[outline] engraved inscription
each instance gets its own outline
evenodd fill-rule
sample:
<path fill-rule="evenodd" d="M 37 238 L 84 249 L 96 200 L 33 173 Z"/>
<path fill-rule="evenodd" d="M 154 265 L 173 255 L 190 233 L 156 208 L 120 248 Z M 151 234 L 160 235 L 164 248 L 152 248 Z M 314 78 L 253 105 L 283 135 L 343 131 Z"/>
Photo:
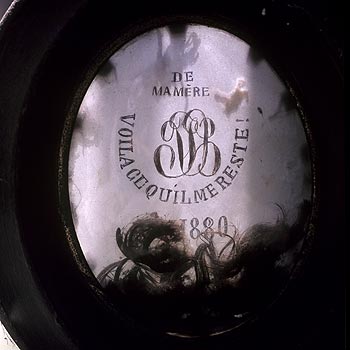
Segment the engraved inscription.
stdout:
<path fill-rule="evenodd" d="M 205 116 L 204 112 L 199 109 L 194 109 L 187 112 L 179 111 L 174 113 L 161 127 L 161 137 L 166 143 L 159 146 L 154 153 L 154 163 L 159 174 L 169 178 L 178 178 L 184 176 L 194 176 L 198 174 L 207 177 L 215 175 L 220 167 L 221 163 L 221 157 L 219 148 L 215 143 L 208 140 L 215 134 L 215 125 L 212 119 Z"/>
<path fill-rule="evenodd" d="M 180 204 L 197 204 L 205 202 L 228 189 L 236 178 L 245 160 L 245 156 L 248 147 L 249 131 L 248 124 L 250 119 L 236 119 L 237 126 L 233 132 L 233 140 L 230 162 L 220 170 L 222 163 L 220 148 L 212 141 L 216 129 L 213 120 L 207 117 L 201 109 L 193 109 L 188 112 L 179 111 L 172 114 L 168 121 L 164 122 L 161 127 L 161 139 L 166 142 L 157 147 L 153 156 L 153 162 L 159 175 L 169 179 L 177 179 L 186 176 L 192 178 L 196 175 L 202 175 L 205 179 L 217 175 L 213 180 L 202 187 L 196 187 L 190 182 L 186 188 L 179 188 L 176 183 L 172 188 L 163 187 L 156 183 L 151 183 L 145 169 L 143 172 L 139 167 L 130 167 L 138 162 L 134 158 L 135 145 L 133 140 L 136 117 L 135 113 L 119 117 L 122 127 L 118 130 L 119 140 L 119 161 L 121 170 L 126 171 L 125 176 L 136 188 L 144 193 L 147 200 L 156 199 L 163 203 Z"/>
<path fill-rule="evenodd" d="M 194 81 L 193 71 L 186 71 L 184 72 L 172 72 L 172 78 L 171 83 L 180 83 L 180 85 L 158 86 L 153 86 L 152 91 L 152 96 L 160 96 L 183 97 L 210 97 L 209 86 L 204 86 L 192 85 Z M 186 85 L 183 84 L 186 83 Z"/>

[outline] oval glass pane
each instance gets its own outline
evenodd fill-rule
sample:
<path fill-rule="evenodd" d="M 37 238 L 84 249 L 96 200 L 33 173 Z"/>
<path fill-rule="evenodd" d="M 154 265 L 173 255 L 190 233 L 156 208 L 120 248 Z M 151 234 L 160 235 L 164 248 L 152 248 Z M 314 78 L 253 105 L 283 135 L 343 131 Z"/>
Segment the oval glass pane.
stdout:
<path fill-rule="evenodd" d="M 246 42 L 223 30 L 193 24 L 158 28 L 141 35 L 119 49 L 101 68 L 89 88 L 81 104 L 74 128 L 69 159 L 69 189 L 72 212 L 76 233 L 87 262 L 104 289 L 133 316 L 167 333 L 182 336 L 192 336 L 221 333 L 240 325 L 275 299 L 284 287 L 299 259 L 305 235 L 311 199 L 311 167 L 306 136 L 294 99 L 274 70 Z"/>

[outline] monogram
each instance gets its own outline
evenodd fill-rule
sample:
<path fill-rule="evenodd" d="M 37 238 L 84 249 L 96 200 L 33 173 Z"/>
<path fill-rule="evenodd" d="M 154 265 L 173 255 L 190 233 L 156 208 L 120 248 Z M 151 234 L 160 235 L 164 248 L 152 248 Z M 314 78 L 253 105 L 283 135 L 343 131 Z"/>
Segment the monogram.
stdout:
<path fill-rule="evenodd" d="M 199 174 L 205 177 L 210 177 L 216 174 L 221 164 L 221 155 L 218 147 L 211 139 L 215 132 L 215 125 L 212 119 L 205 116 L 204 112 L 199 109 L 193 109 L 188 112 L 180 111 L 173 113 L 169 119 L 161 127 L 160 135 L 162 139 L 165 143 L 157 147 L 154 153 L 154 163 L 158 173 L 167 178 L 178 178 L 184 176 L 194 176 Z"/>

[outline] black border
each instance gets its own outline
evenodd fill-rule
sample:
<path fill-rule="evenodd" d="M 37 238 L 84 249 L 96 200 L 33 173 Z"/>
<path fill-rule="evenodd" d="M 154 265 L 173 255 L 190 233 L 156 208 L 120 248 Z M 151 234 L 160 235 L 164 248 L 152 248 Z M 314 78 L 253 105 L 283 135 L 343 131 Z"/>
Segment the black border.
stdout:
<path fill-rule="evenodd" d="M 71 213 L 68 186 L 68 165 L 70 146 L 76 118 L 82 101 L 85 95 L 87 90 L 101 67 L 116 51 L 135 38 L 151 30 L 164 26 L 184 24 L 198 24 L 220 29 L 237 36 L 240 35 L 242 40 L 251 40 L 253 48 L 256 41 L 250 35 L 236 27 L 225 17 L 216 18 L 213 16 L 179 16 L 172 16 L 160 17 L 151 20 L 147 19 L 143 21 L 139 24 L 135 24 L 123 33 L 116 36 L 111 42 L 103 43 L 103 48 L 95 51 L 99 54 L 87 60 L 86 71 L 84 75 L 84 79 L 72 99 L 72 105 L 66 118 L 62 136 L 58 166 L 59 205 L 65 233 L 74 257 L 81 272 L 86 278 L 87 282 L 101 298 L 103 302 L 113 308 L 117 306 L 106 296 L 98 281 L 96 279 L 89 266 L 81 249 L 78 238 L 75 231 Z M 291 95 L 297 108 L 303 124 L 307 141 L 309 148 L 311 167 L 311 175 L 312 179 L 311 190 L 312 211 L 310 220 L 307 231 L 300 254 L 300 259 L 292 271 L 288 285 L 296 278 L 312 245 L 315 232 L 314 224 L 316 220 L 318 208 L 317 195 L 317 184 L 316 155 L 309 124 L 299 101 L 297 93 L 292 87 L 293 83 L 285 80 L 284 82 Z M 253 322 L 257 321 L 260 315 L 254 315 L 248 320 L 228 332 L 231 334 L 236 333 L 238 328 L 246 327 Z M 285 79 L 290 78 L 282 69 L 281 74 Z M 143 326 L 144 332 L 148 333 L 151 330 Z M 258 56 L 264 57 L 259 51 Z M 265 308 L 267 309 L 273 305 L 269 305 Z M 282 295 L 284 291 L 283 289 L 280 294 Z M 161 333 L 157 336 L 161 337 Z"/>
<path fill-rule="evenodd" d="M 252 0 L 231 9 L 218 3 L 210 8 L 141 8 L 132 4 L 122 10 L 118 4 L 108 2 L 101 5 L 94 1 L 36 2 L 20 1 L 3 26 L 0 36 L 0 79 L 6 89 L 1 91 L 2 107 L 0 111 L 3 125 L 1 129 L 1 230 L 6 233 L 1 235 L 1 313 L 6 325 L 23 349 L 69 349 L 77 347 L 83 349 L 109 348 L 116 343 L 127 344 L 130 349 L 151 346 L 155 348 L 207 348 L 221 346 L 240 348 L 295 349 L 300 342 L 306 348 L 340 348 L 342 341 L 342 309 L 343 305 L 342 260 L 342 224 L 344 220 L 344 153 L 342 77 L 333 52 L 315 24 L 304 12 L 283 2 L 268 2 L 266 8 L 267 16 L 261 16 L 262 6 Z M 104 300 L 95 281 L 86 279 L 90 272 L 82 265 L 78 266 L 71 252 L 70 239 L 62 239 L 65 229 L 61 216 L 58 180 L 64 181 L 64 174 L 57 161 L 64 154 L 60 148 L 66 115 L 71 115 L 80 103 L 74 96 L 78 90 L 83 94 L 88 85 L 88 69 L 93 61 L 98 67 L 100 53 L 119 35 L 144 31 L 146 22 L 157 27 L 162 19 L 180 20 L 191 18 L 212 18 L 213 25 L 221 27 L 220 23 L 230 23 L 229 27 L 242 28 L 242 31 L 230 30 L 257 47 L 294 91 L 308 121 L 314 146 L 318 191 L 318 214 L 316 222 L 314 247 L 301 276 L 286 292 L 282 300 L 264 317 L 263 321 L 244 330 L 238 335 L 227 335 L 194 342 L 170 341 L 146 333 L 130 320 L 119 313 Z"/>

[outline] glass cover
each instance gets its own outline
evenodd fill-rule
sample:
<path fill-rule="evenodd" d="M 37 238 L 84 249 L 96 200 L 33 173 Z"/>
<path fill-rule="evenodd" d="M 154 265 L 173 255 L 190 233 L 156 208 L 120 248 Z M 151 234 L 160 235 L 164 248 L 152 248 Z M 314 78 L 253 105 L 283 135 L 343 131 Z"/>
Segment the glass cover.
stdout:
<path fill-rule="evenodd" d="M 177 336 L 194 336 L 220 333 L 236 327 L 271 303 L 284 287 L 299 259 L 306 230 L 311 198 L 311 169 L 308 147 L 303 125 L 294 100 L 286 86 L 267 62 L 243 40 L 225 31 L 202 25 L 189 24 L 158 28 L 139 36 L 122 47 L 102 66 L 90 86 L 81 104 L 74 127 L 69 160 L 69 189 L 72 214 L 77 236 L 88 264 L 106 292 L 128 313 L 147 325 Z"/>

